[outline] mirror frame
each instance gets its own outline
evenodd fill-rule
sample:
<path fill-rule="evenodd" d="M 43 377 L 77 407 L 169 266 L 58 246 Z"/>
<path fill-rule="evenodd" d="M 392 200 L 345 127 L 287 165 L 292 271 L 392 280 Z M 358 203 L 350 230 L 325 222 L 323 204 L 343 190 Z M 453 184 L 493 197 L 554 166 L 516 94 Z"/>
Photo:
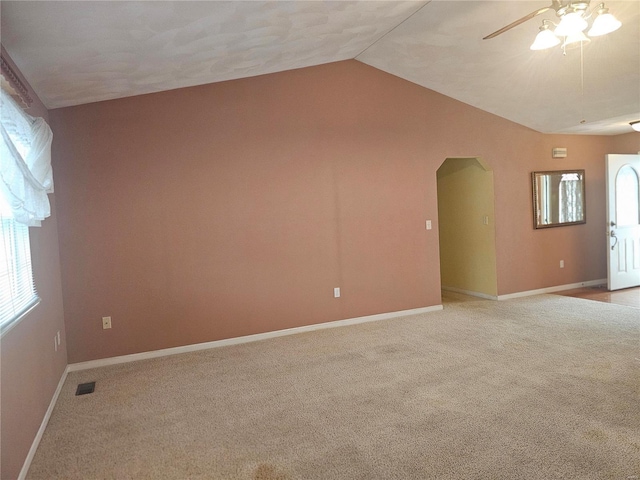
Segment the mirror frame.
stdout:
<path fill-rule="evenodd" d="M 543 229 L 564 226 L 586 224 L 586 192 L 585 169 L 574 169 L 572 170 L 535 171 L 531 173 L 533 200 L 533 217 L 534 229 Z M 582 197 L 583 204 L 582 206 L 583 216 L 582 220 L 569 222 L 558 222 L 546 224 L 540 223 L 538 220 L 539 202 L 538 193 L 538 179 L 545 175 L 552 175 L 576 174 L 580 175 L 582 183 Z"/>

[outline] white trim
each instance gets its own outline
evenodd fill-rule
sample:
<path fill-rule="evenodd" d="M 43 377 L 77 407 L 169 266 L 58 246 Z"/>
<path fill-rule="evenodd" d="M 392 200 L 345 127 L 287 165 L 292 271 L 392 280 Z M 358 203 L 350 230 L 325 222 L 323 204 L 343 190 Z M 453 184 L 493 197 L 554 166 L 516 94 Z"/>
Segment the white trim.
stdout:
<path fill-rule="evenodd" d="M 441 286 L 442 290 L 458 293 L 490 300 L 498 300 L 498 296 L 494 295 L 491 295 L 479 292 L 472 291 L 461 289 L 454 287 L 445 286 Z"/>
<path fill-rule="evenodd" d="M 67 365 L 59 381 L 56 389 L 41 423 L 41 425 L 33 441 L 17 480 L 22 480 L 26 479 L 27 474 L 45 430 L 63 386 L 66 380 L 69 369 Z"/>
<path fill-rule="evenodd" d="M 69 364 L 67 370 L 71 372 L 148 359 L 215 348 L 253 342 L 273 338 L 318 330 L 365 323 L 442 310 L 443 305 L 432 306 L 353 318 L 280 330 L 245 336 L 196 344 L 138 353 L 89 361 Z"/>
<path fill-rule="evenodd" d="M 534 290 L 512 293 L 513 294 L 499 295 L 497 298 L 499 301 L 522 297 L 556 292 L 575 288 L 606 285 L 608 279 L 601 279 L 589 281 L 550 287 Z"/>

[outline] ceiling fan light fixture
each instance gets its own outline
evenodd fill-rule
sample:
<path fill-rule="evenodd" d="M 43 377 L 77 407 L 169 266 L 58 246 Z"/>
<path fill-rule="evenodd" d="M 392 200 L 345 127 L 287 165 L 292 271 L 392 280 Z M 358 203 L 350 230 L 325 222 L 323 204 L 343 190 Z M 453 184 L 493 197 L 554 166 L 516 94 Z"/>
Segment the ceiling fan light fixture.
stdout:
<path fill-rule="evenodd" d="M 577 33 L 567 36 L 564 41 L 563 46 L 564 47 L 582 42 L 585 44 L 590 42 L 591 40 L 581 31 L 577 32 Z"/>
<path fill-rule="evenodd" d="M 570 12 L 562 16 L 561 20 L 555 32 L 556 36 L 563 36 L 567 37 L 576 34 L 585 30 L 588 25 L 587 21 L 583 18 L 582 13 L 577 12 L 573 11 L 575 12 Z"/>
<path fill-rule="evenodd" d="M 630 122 L 630 126 L 631 126 L 633 130 L 640 132 L 640 120 L 638 120 L 636 121 Z"/>
<path fill-rule="evenodd" d="M 614 15 L 608 13 L 608 8 L 604 8 L 604 4 L 601 4 L 597 16 L 594 21 L 592 26 L 587 34 L 591 37 L 604 35 L 612 32 L 620 28 L 622 24 L 619 20 L 616 19 Z"/>
<path fill-rule="evenodd" d="M 538 9 L 486 36 L 483 40 L 491 39 L 509 30 L 550 10 L 554 10 L 556 15 L 560 20 L 558 25 L 550 20 L 544 19 L 539 32 L 530 47 L 531 50 L 542 50 L 550 48 L 562 42 L 561 49 L 566 56 L 566 46 L 573 47 L 591 42 L 582 32 L 586 30 L 593 16 L 593 22 L 588 32 L 589 37 L 595 37 L 608 34 L 620 28 L 622 23 L 613 16 L 605 6 L 604 2 L 600 2 L 594 9 L 589 10 L 590 0 L 551 0 L 551 5 Z M 551 25 L 556 25 L 555 31 L 550 30 Z M 565 41 L 561 42 L 563 37 Z"/>
<path fill-rule="evenodd" d="M 553 31 L 549 30 L 549 26 L 546 20 L 545 20 L 540 28 L 540 31 L 537 35 L 533 43 L 530 47 L 531 50 L 542 50 L 550 48 L 555 46 L 560 43 L 560 39 L 555 35 Z"/>

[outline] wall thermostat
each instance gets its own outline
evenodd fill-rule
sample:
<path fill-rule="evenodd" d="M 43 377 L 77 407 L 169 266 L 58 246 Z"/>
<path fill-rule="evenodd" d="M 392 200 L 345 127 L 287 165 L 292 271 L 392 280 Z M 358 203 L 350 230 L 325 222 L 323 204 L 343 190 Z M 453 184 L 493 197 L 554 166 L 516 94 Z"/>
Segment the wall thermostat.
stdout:
<path fill-rule="evenodd" d="M 566 148 L 557 147 L 552 149 L 552 157 L 555 158 L 566 158 L 567 156 L 567 148 Z"/>

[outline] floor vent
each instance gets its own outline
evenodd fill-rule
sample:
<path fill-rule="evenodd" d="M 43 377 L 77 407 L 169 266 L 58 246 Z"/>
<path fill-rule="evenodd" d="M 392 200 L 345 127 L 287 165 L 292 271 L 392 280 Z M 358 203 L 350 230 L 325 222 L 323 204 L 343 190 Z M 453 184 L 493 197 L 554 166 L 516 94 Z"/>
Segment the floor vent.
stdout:
<path fill-rule="evenodd" d="M 81 395 L 89 394 L 94 392 L 95 388 L 95 382 L 88 382 L 90 383 L 86 383 L 78 384 L 78 386 L 76 392 L 76 396 Z"/>

